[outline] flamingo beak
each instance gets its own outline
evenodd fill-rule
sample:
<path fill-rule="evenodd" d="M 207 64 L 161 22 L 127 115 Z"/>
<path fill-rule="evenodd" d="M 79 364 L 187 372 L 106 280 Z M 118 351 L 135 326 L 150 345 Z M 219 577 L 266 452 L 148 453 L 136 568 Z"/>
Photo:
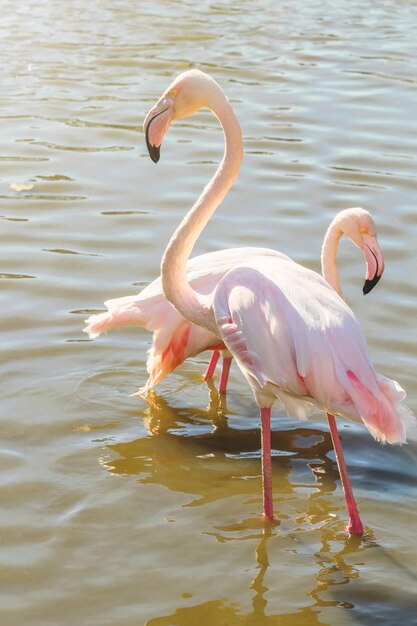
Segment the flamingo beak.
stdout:
<path fill-rule="evenodd" d="M 363 240 L 362 250 L 364 253 L 366 265 L 366 269 L 365 282 L 363 288 L 363 294 L 366 295 L 373 289 L 380 279 L 384 271 L 384 260 L 376 236 L 364 235 Z"/>
<path fill-rule="evenodd" d="M 162 97 L 146 116 L 143 126 L 145 134 L 147 147 L 150 157 L 154 163 L 158 163 L 160 156 L 160 148 L 164 136 L 174 116 L 174 105 L 172 97 Z"/>

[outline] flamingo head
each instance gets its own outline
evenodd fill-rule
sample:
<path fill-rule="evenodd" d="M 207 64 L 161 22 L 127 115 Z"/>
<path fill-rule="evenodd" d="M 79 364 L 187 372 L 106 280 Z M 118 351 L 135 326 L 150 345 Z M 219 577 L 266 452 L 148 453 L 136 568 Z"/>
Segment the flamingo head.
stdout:
<path fill-rule="evenodd" d="M 204 106 L 210 106 L 213 99 L 220 91 L 218 84 L 208 75 L 198 70 L 193 69 L 182 73 L 172 82 L 146 116 L 143 126 L 145 134 L 148 151 L 152 160 L 157 163 L 160 157 L 160 149 L 164 136 L 173 120 L 187 117 Z"/>
<path fill-rule="evenodd" d="M 363 251 L 365 257 L 366 269 L 365 282 L 363 288 L 364 295 L 368 294 L 379 281 L 384 271 L 384 260 L 379 245 L 374 220 L 369 212 L 361 208 L 352 208 L 341 212 L 338 217 L 340 230 L 357 246 Z"/>

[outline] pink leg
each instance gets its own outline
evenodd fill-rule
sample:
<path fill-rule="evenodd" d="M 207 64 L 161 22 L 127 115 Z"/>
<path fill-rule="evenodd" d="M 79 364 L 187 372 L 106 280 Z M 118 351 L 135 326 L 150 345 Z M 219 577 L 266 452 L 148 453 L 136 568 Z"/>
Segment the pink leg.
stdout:
<path fill-rule="evenodd" d="M 219 393 L 225 393 L 226 391 L 227 383 L 230 369 L 232 360 L 232 358 L 228 357 L 224 357 L 223 360 L 220 380 L 219 387 Z"/>
<path fill-rule="evenodd" d="M 260 408 L 261 424 L 262 457 L 262 472 L 263 494 L 263 513 L 266 518 L 273 520 L 273 508 L 272 485 L 271 447 L 271 433 L 270 424 L 271 408 Z"/>
<path fill-rule="evenodd" d="M 210 379 L 213 375 L 220 355 L 220 352 L 217 350 L 213 350 L 212 353 L 208 367 L 204 376 L 205 381 Z"/>
<path fill-rule="evenodd" d="M 356 503 L 353 494 L 343 453 L 341 443 L 334 416 L 327 413 L 328 422 L 330 427 L 330 431 L 339 471 L 348 511 L 349 517 L 348 525 L 346 529 L 350 534 L 363 535 L 363 528 Z"/>

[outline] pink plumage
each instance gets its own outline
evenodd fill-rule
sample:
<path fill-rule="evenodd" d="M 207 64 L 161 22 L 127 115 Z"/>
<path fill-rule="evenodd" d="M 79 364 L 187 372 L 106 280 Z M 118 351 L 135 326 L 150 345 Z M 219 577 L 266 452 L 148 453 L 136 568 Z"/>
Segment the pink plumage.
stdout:
<path fill-rule="evenodd" d="M 280 399 L 290 415 L 303 419 L 312 405 L 324 410 L 327 415 L 349 513 L 348 531 L 361 535 L 363 528 L 350 486 L 334 415 L 362 421 L 376 440 L 391 443 L 405 443 L 407 427 L 414 423 L 414 417 L 403 404 L 405 393 L 398 383 L 379 374 L 372 367 L 365 339 L 357 319 L 341 297 L 334 251 L 342 234 L 346 233 L 365 254 L 367 269 L 364 293 L 368 293 L 378 281 L 383 271 L 383 263 L 372 222 L 368 223 L 363 209 L 353 209 L 359 226 L 356 230 L 348 220 L 348 212 L 339 213 L 326 235 L 322 251 L 323 277 L 295 263 L 284 255 L 267 250 L 255 252 L 222 251 L 187 261 L 194 244 L 237 176 L 243 153 L 240 127 L 228 100 L 217 83 L 202 72 L 191 70 L 178 76 L 145 118 L 144 126 L 149 154 L 154 162 L 158 162 L 163 137 L 173 119 L 186 117 L 205 105 L 211 109 L 222 125 L 225 137 L 225 153 L 218 170 L 171 238 L 161 263 L 161 277 L 137 296 L 111 300 L 106 303 L 108 312 L 89 318 L 85 331 L 94 336 L 117 325 L 136 324 L 154 332 L 153 345 L 147 364 L 150 376 L 144 390 L 155 384 L 187 357 L 209 348 L 225 346 L 235 359 L 250 385 L 260 409 L 262 446 L 263 508 L 265 517 L 272 519 L 272 476 L 270 442 L 270 408 L 276 399 Z"/>
<path fill-rule="evenodd" d="M 374 436 L 383 441 L 404 442 L 407 423 L 412 421 L 411 415 L 401 405 L 402 392 L 397 382 L 379 378 L 371 364 L 363 335 L 356 318 L 338 294 L 340 290 L 335 265 L 321 277 L 295 264 L 276 262 L 270 259 L 246 260 L 225 275 L 211 293 L 203 295 L 194 289 L 187 277 L 187 261 L 198 238 L 212 215 L 237 177 L 243 153 L 241 130 L 231 106 L 220 86 L 209 76 L 194 69 L 177 76 L 145 118 L 144 127 L 149 153 L 154 163 L 159 161 L 162 138 L 173 120 L 186 117 L 206 105 L 222 124 L 225 140 L 225 152 L 217 171 L 172 236 L 161 262 L 162 291 L 184 319 L 211 332 L 224 342 L 250 384 L 260 409 L 262 448 L 263 506 L 265 517 L 272 519 L 272 478 L 270 444 L 270 408 L 276 398 L 280 399 L 289 411 L 301 417 L 306 405 L 312 404 L 324 409 L 327 414 L 349 513 L 348 531 L 361 535 L 363 528 L 349 483 L 333 413 L 355 419 L 362 419 Z M 365 294 L 375 285 L 382 272 L 378 274 L 379 260 L 373 248 L 373 234 L 362 228 L 368 275 L 364 287 Z M 322 259 L 342 234 L 334 230 L 332 237 L 326 237 Z"/>
<path fill-rule="evenodd" d="M 147 361 L 148 380 L 138 391 L 138 395 L 144 395 L 185 360 L 209 349 L 221 348 L 221 343 L 216 335 L 209 331 L 186 321 L 165 298 L 162 290 L 161 279 L 157 278 L 137 295 L 112 299 L 105 302 L 107 311 L 89 317 L 86 321 L 87 326 L 83 329 L 93 340 L 101 334 L 117 327 L 128 326 L 142 327 L 154 334 Z M 187 267 L 188 279 L 193 288 L 203 294 L 209 294 L 227 272 L 247 259 L 263 256 L 264 258 L 273 257 L 292 263 L 291 259 L 285 255 L 270 249 L 244 247 L 218 251 L 201 255 L 189 260 Z M 183 337 L 182 343 L 178 341 L 179 335 Z"/>
<path fill-rule="evenodd" d="M 250 384 L 259 406 L 268 407 L 278 398 L 290 414 L 304 419 L 313 405 L 327 412 L 357 421 L 363 421 L 376 440 L 391 443 L 404 443 L 406 439 L 406 428 L 412 421 L 408 409 L 401 404 L 406 394 L 396 382 L 378 375 L 372 366 L 363 332 L 355 316 L 348 306 L 321 276 L 297 264 L 283 264 L 271 259 L 265 265 L 261 259 L 230 271 L 219 284 L 213 295 L 213 309 L 221 337 Z"/>

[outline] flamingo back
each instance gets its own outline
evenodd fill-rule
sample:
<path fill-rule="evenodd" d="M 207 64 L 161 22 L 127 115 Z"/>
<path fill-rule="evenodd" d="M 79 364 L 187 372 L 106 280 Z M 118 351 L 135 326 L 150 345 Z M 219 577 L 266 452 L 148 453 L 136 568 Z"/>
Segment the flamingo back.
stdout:
<path fill-rule="evenodd" d="M 220 283 L 213 298 L 213 306 L 221 337 L 251 385 L 259 407 L 271 406 L 276 398 L 280 399 L 289 413 L 301 418 L 306 416 L 309 403 L 330 413 L 362 421 L 377 440 L 403 443 L 406 438 L 406 428 L 413 420 L 409 411 L 401 403 L 406 394 L 397 383 L 377 374 L 371 364 L 365 339 L 357 319 L 346 304 L 321 276 L 297 264 L 292 265 L 271 258 L 267 264 L 255 259 L 247 265 L 231 270 Z"/>

